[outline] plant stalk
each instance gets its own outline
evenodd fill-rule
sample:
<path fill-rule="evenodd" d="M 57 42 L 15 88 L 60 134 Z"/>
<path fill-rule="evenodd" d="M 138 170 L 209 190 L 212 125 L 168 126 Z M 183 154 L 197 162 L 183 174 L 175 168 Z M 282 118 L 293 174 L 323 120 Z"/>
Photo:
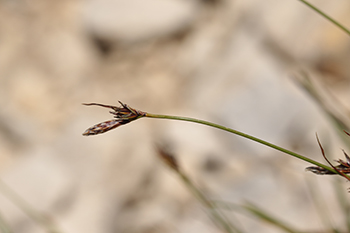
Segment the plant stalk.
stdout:
<path fill-rule="evenodd" d="M 338 174 L 335 170 L 330 167 L 325 165 L 306 157 L 291 151 L 278 146 L 258 138 L 241 132 L 221 125 L 206 121 L 193 118 L 177 116 L 165 115 L 160 115 L 156 114 L 146 113 L 145 117 L 153 118 L 162 119 L 176 120 L 185 121 L 201 124 L 220 129 L 237 135 L 248 139 L 264 145 L 292 156 L 310 163 L 323 168 L 329 171 Z"/>

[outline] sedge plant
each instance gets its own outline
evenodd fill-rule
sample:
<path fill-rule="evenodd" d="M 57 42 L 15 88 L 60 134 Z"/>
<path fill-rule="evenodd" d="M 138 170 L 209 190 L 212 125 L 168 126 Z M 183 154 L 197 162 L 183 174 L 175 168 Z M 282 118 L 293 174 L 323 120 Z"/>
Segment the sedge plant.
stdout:
<path fill-rule="evenodd" d="M 110 113 L 114 115 L 114 119 L 99 123 L 87 129 L 83 134 L 85 136 L 96 135 L 104 133 L 138 119 L 143 118 L 164 119 L 186 121 L 204 125 L 219 129 L 248 139 L 282 152 L 286 154 L 315 165 L 306 169 L 317 174 L 337 174 L 349 180 L 350 179 L 345 173 L 350 172 L 350 159 L 344 151 L 347 161 L 338 160 L 339 165 L 335 166 L 330 163 L 326 156 L 323 148 L 318 138 L 317 141 L 320 147 L 323 156 L 331 167 L 328 166 L 315 161 L 307 157 L 294 152 L 258 138 L 230 128 L 221 125 L 206 121 L 193 118 L 168 115 L 153 114 L 135 109 L 119 101 L 120 107 L 109 105 L 95 103 L 83 104 L 89 106 L 99 106 L 111 109 Z M 214 222 L 218 224 L 222 228 L 224 232 L 231 233 L 241 233 L 242 231 L 238 228 L 236 224 L 232 224 L 222 213 L 217 210 L 217 205 L 213 202 L 209 201 L 203 193 L 197 188 L 186 174 L 182 170 L 179 166 L 174 156 L 173 156 L 164 150 L 158 148 L 159 157 L 173 170 L 177 173 L 185 185 L 204 206 L 205 206 Z M 293 230 L 263 211 L 251 205 L 244 205 L 242 208 L 255 215 L 263 221 L 265 221 L 278 227 L 287 232 L 299 232 Z"/>

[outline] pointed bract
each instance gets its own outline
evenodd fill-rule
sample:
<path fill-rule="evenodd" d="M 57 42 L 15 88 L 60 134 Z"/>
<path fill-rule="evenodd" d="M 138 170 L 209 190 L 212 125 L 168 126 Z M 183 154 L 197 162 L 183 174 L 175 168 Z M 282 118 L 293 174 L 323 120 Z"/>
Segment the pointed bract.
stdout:
<path fill-rule="evenodd" d="M 323 148 L 318 138 L 317 133 L 316 135 L 317 141 L 321 150 L 321 152 L 324 158 L 327 162 L 337 173 L 335 173 L 321 167 L 311 166 L 313 167 L 307 167 L 306 170 L 309 171 L 310 171 L 316 174 L 323 175 L 325 174 L 330 175 L 339 173 L 340 175 L 349 180 L 350 180 L 350 178 L 346 175 L 344 174 L 349 174 L 350 172 L 350 158 L 343 149 L 343 153 L 344 153 L 346 160 L 346 162 L 340 159 L 335 162 L 338 162 L 340 164 L 336 166 L 332 165 L 326 156 Z M 349 135 L 346 131 L 343 132 L 347 133 Z"/>

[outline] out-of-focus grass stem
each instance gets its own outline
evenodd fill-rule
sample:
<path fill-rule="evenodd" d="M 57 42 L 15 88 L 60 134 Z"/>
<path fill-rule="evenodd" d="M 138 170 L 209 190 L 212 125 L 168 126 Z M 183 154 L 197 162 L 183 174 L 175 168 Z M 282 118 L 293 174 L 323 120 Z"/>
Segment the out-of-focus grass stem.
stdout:
<path fill-rule="evenodd" d="M 347 232 L 350 232 L 350 206 L 349 206 L 347 194 L 345 194 L 344 190 L 340 183 L 341 182 L 334 182 L 334 189 L 336 193 L 336 196 L 340 206 L 343 213 L 344 219 L 344 226 L 345 224 L 347 228 Z"/>
<path fill-rule="evenodd" d="M 0 214 L 0 232 L 3 233 L 13 233 L 13 231 L 11 231 L 11 230 L 8 223 L 6 221 L 1 213 Z"/>
<path fill-rule="evenodd" d="M 52 221 L 48 218 L 42 214 L 41 214 L 32 207 L 24 200 L 14 191 L 7 185 L 1 180 L 0 181 L 0 192 L 3 194 L 19 208 L 30 218 L 34 221 L 38 223 L 40 225 L 49 233 L 60 233 L 60 232 Z"/>
<path fill-rule="evenodd" d="M 307 179 L 307 187 L 309 191 L 312 200 L 316 209 L 316 213 L 319 215 L 320 221 L 329 232 L 331 232 L 336 233 L 337 231 L 334 227 L 333 221 L 332 220 L 330 214 L 329 208 L 328 208 L 326 199 L 321 195 L 322 193 L 316 182 L 311 182 L 311 181 Z"/>
<path fill-rule="evenodd" d="M 206 197 L 193 183 L 189 178 L 182 170 L 175 156 L 167 149 L 163 146 L 158 146 L 157 148 L 158 156 L 166 165 L 179 175 L 181 180 L 196 198 L 206 209 L 209 213 L 209 217 L 223 230 L 228 233 L 243 233 L 228 220 L 224 214 L 220 213 L 213 202 L 209 201 Z"/>
<path fill-rule="evenodd" d="M 218 224 L 218 225 L 223 227 L 226 232 L 231 233 L 235 232 L 240 233 L 241 233 L 241 231 L 231 224 L 227 218 L 222 214 L 219 211 L 213 202 L 209 201 L 205 196 L 191 181 L 182 171 L 178 170 L 177 172 L 180 177 L 185 184 L 200 202 L 205 206 L 212 216 L 212 217 Z"/>
<path fill-rule="evenodd" d="M 212 201 L 216 204 L 217 208 L 225 209 L 228 210 L 232 210 L 236 212 L 242 212 L 246 214 L 248 213 L 256 217 L 265 222 L 270 224 L 283 231 L 289 233 L 301 233 L 301 231 L 296 230 L 289 226 L 281 220 L 273 216 L 266 211 L 253 204 L 249 202 L 247 202 L 244 204 L 235 204 L 230 202 L 224 201 Z"/>
<path fill-rule="evenodd" d="M 338 22 L 329 16 L 325 13 L 320 10 L 316 7 L 310 3 L 304 0 L 298 0 L 300 1 L 325 18 L 331 22 L 343 31 L 349 36 L 350 36 L 350 30 L 346 28 Z"/>

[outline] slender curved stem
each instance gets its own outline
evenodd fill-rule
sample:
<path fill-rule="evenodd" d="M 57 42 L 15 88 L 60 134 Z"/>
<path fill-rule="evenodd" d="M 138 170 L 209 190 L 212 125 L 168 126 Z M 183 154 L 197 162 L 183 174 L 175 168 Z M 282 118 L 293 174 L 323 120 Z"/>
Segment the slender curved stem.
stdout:
<path fill-rule="evenodd" d="M 264 145 L 287 154 L 315 165 L 323 168 L 334 173 L 338 173 L 335 170 L 330 167 L 320 163 L 301 155 L 273 144 L 263 140 L 236 130 L 226 127 L 213 123 L 206 121 L 193 118 L 177 116 L 165 115 L 160 115 L 156 114 L 146 113 L 145 117 L 163 119 L 177 120 L 184 121 L 192 122 L 205 125 L 223 130 L 237 135 L 248 139 Z"/>
<path fill-rule="evenodd" d="M 346 28 L 338 22 L 320 10 L 310 3 L 304 0 L 298 0 L 300 1 L 312 9 L 325 18 L 331 22 L 346 33 L 347 34 L 350 36 L 350 30 Z"/>

